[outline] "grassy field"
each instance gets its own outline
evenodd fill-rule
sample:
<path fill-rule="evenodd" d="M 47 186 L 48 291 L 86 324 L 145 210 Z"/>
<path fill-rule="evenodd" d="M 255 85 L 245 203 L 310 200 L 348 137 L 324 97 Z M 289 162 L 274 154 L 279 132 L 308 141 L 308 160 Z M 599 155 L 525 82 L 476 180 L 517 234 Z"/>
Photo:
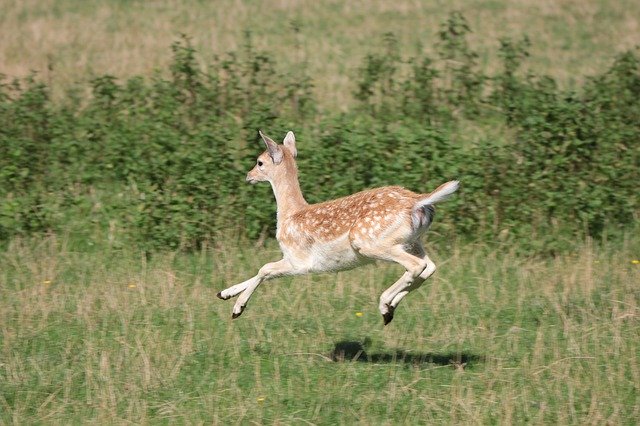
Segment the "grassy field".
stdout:
<path fill-rule="evenodd" d="M 244 42 L 244 31 L 252 31 L 255 47 L 267 52 L 283 71 L 306 63 L 320 101 L 327 107 L 343 106 L 351 101 L 352 78 L 366 53 L 376 49 L 385 32 L 395 32 L 406 56 L 425 49 L 433 53 L 439 27 L 452 11 L 459 10 L 465 15 L 473 31 L 470 38 L 471 45 L 479 53 L 481 65 L 491 70 L 495 65 L 499 38 L 529 36 L 532 42 L 530 68 L 536 72 L 550 74 L 567 87 L 580 82 L 587 76 L 603 71 L 617 54 L 640 44 L 640 3 L 632 0 L 536 1 L 457 0 L 432 2 L 408 0 L 385 1 L 379 0 L 305 2 L 293 0 L 248 1 L 220 0 L 215 2 L 185 1 L 145 1 L 10 0 L 0 2 L 0 72 L 12 76 L 23 76 L 36 69 L 51 84 L 58 95 L 74 83 L 99 75 L 110 74 L 123 78 L 135 75 L 150 75 L 154 69 L 165 69 L 171 58 L 170 44 L 182 33 L 190 35 L 204 62 L 212 61 L 213 56 L 239 50 Z"/>
<path fill-rule="evenodd" d="M 640 264 L 640 241 L 637 236 L 612 245 L 584 243 L 572 254 L 546 260 L 516 257 L 507 249 L 497 251 L 473 244 L 430 250 L 439 266 L 435 279 L 401 303 L 393 322 L 385 328 L 377 311 L 378 294 L 401 273 L 397 267 L 383 264 L 336 275 L 318 275 L 272 281 L 259 288 L 241 319 L 230 320 L 232 302 L 215 299 L 216 291 L 250 276 L 263 262 L 278 257 L 277 248 L 230 247 L 209 248 L 193 255 L 157 255 L 148 260 L 142 254 L 52 237 L 31 242 L 16 240 L 0 258 L 0 423 L 132 423 L 161 422 L 239 424 L 388 424 L 489 423 L 636 424 L 640 419 Z"/>

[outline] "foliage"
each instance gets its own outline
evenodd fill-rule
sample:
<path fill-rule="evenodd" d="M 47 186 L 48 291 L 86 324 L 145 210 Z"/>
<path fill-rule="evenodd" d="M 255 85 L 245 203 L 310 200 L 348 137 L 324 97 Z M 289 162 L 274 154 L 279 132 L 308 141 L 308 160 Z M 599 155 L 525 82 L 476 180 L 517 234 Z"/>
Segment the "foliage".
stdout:
<path fill-rule="evenodd" d="M 499 54 L 504 64 L 496 76 L 480 72 L 476 54 L 467 40 L 469 26 L 462 14 L 454 13 L 438 32 L 437 59 L 422 54 L 403 59 L 395 35 L 384 34 L 382 48 L 366 55 L 353 87 L 357 107 L 345 112 L 324 112 L 318 108 L 304 60 L 295 69 L 282 72 L 268 55 L 255 49 L 247 32 L 243 48 L 203 66 L 186 35 L 172 45 L 173 61 L 167 74 L 159 72 L 149 78 L 135 77 L 123 82 L 108 74 L 92 80 L 89 99 L 80 95 L 82 88 L 72 91 L 64 102 L 52 102 L 46 85 L 34 76 L 23 81 L 3 82 L 0 91 L 0 238 L 73 228 L 70 217 L 85 211 L 85 201 L 97 193 L 121 194 L 109 198 L 108 221 L 124 229 L 123 234 L 146 249 L 190 249 L 229 234 L 253 239 L 273 228 L 275 206 L 268 188 L 243 185 L 243 180 L 260 150 L 258 128 L 276 138 L 292 128 L 300 141 L 301 183 L 309 201 L 321 201 L 377 185 L 398 184 L 426 193 L 450 178 L 462 180 L 461 194 L 442 206 L 445 213 L 437 222 L 449 233 L 480 240 L 507 243 L 519 239 L 536 251 L 557 251 L 583 232 L 599 237 L 605 228 L 624 228 L 635 221 L 638 211 L 637 183 L 640 179 L 640 105 L 640 60 L 634 51 L 621 55 L 607 72 L 592 78 L 579 92 L 562 91 L 551 78 L 526 72 L 524 65 L 530 41 L 502 39 Z M 463 135 L 471 122 L 476 128 L 495 128 L 491 136 Z M 88 213 L 92 221 L 99 199 Z"/>

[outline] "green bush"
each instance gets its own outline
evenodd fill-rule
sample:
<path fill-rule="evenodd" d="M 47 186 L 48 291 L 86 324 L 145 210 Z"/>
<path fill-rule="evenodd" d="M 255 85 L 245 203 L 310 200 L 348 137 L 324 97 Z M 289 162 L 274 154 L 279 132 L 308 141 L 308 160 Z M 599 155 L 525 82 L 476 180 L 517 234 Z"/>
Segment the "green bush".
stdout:
<path fill-rule="evenodd" d="M 437 220 L 446 234 L 504 244 L 516 240 L 536 251 L 554 251 L 569 247 L 576 234 L 600 235 L 604 229 L 623 228 L 637 219 L 640 160 L 640 64 L 634 52 L 622 54 L 607 72 L 593 78 L 578 92 L 562 91 L 550 77 L 528 74 L 525 67 L 530 41 L 501 40 L 502 69 L 494 76 L 482 74 L 466 37 L 470 30 L 462 14 L 452 14 L 438 32 L 437 58 L 421 55 L 402 59 L 396 37 L 386 33 L 381 48 L 366 55 L 354 86 L 355 107 L 346 112 L 322 112 L 313 97 L 312 82 L 303 63 L 294 71 L 282 73 L 267 55 L 254 49 L 249 33 L 243 48 L 202 68 L 187 36 L 172 45 L 174 61 L 167 73 L 121 81 L 112 75 L 93 79 L 89 98 L 79 96 L 80 87 L 59 103 L 50 99 L 47 86 L 34 76 L 23 81 L 1 82 L 0 96 L 0 238 L 69 229 L 93 218 L 70 220 L 73 215 L 87 214 L 82 198 L 91 198 L 96 188 L 122 197 L 107 197 L 113 204 L 106 214 L 124 228 L 126 236 L 145 249 L 189 249 L 224 236 L 257 237 L 274 228 L 275 205 L 269 187 L 244 185 L 244 177 L 262 148 L 256 130 L 262 129 L 277 139 L 292 128 L 300 141 L 301 184 L 309 202 L 321 201 L 379 185 L 398 184 L 426 193 L 448 179 L 460 179 L 463 185 L 459 195 L 441 207 L 446 213 Z M 478 127 L 508 129 L 495 137 L 464 135 L 471 122 Z"/>

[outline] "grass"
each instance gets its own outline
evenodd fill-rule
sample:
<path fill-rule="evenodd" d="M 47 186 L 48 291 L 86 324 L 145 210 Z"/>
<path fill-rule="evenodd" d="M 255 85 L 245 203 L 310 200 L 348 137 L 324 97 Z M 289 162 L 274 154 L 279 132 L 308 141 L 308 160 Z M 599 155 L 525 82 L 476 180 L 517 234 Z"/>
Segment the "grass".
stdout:
<path fill-rule="evenodd" d="M 215 299 L 216 291 L 251 276 L 263 262 L 277 258 L 278 249 L 229 246 L 203 249 L 200 253 L 154 255 L 149 259 L 133 251 L 111 249 L 105 244 L 88 245 L 78 240 L 52 237 L 28 241 L 15 240 L 0 258 L 0 423 L 169 423 L 390 424 L 487 423 L 636 424 L 640 417 L 640 265 L 631 262 L 640 254 L 640 240 L 635 236 L 615 244 L 582 243 L 574 253 L 551 259 L 518 258 L 507 247 L 496 251 L 479 245 L 455 245 L 451 250 L 430 250 L 439 266 L 435 279 L 402 302 L 391 325 L 383 328 L 376 298 L 401 273 L 396 266 L 383 264 L 334 275 L 305 276 L 268 282 L 258 289 L 241 319 L 230 321 L 232 302 Z"/>
<path fill-rule="evenodd" d="M 171 59 L 170 45 L 182 33 L 190 35 L 204 62 L 210 62 L 214 56 L 241 49 L 245 31 L 252 31 L 255 45 L 269 54 L 283 71 L 294 69 L 306 63 L 320 102 L 327 108 L 344 107 L 352 102 L 353 78 L 365 54 L 375 49 L 385 32 L 395 32 L 406 56 L 424 50 L 433 53 L 439 27 L 451 11 L 462 10 L 473 30 L 470 40 L 472 47 L 479 52 L 481 65 L 491 71 L 497 65 L 498 38 L 509 36 L 520 39 L 526 33 L 532 41 L 531 58 L 527 63 L 532 71 L 552 75 L 564 86 L 578 85 L 585 77 L 603 71 L 618 53 L 640 44 L 640 2 L 629 0 L 540 1 L 504 0 L 425 2 L 409 0 L 384 1 L 380 0 L 306 2 L 290 0 L 248 1 L 224 0 L 213 2 L 160 0 L 149 2 L 138 1 L 10 0 L 0 3 L 0 72 L 14 77 L 27 75 L 32 70 L 38 71 L 53 87 L 59 97 L 75 83 L 99 75 L 110 74 L 125 78 L 134 75 L 149 75 L 156 69 L 166 69 Z"/>

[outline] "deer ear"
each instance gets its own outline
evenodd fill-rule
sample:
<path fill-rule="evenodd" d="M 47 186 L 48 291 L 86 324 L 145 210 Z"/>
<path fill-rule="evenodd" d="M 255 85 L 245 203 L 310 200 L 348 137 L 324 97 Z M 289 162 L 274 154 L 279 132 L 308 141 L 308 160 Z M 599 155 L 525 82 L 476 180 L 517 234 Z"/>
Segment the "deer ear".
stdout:
<path fill-rule="evenodd" d="M 275 142 L 270 138 L 259 131 L 259 133 L 265 144 L 267 148 L 269 154 L 275 164 L 279 164 L 283 159 L 283 155 L 282 148 Z"/>
<path fill-rule="evenodd" d="M 285 137 L 283 142 L 284 146 L 288 148 L 294 158 L 297 157 L 297 153 L 295 137 L 294 133 L 290 130 Z"/>

